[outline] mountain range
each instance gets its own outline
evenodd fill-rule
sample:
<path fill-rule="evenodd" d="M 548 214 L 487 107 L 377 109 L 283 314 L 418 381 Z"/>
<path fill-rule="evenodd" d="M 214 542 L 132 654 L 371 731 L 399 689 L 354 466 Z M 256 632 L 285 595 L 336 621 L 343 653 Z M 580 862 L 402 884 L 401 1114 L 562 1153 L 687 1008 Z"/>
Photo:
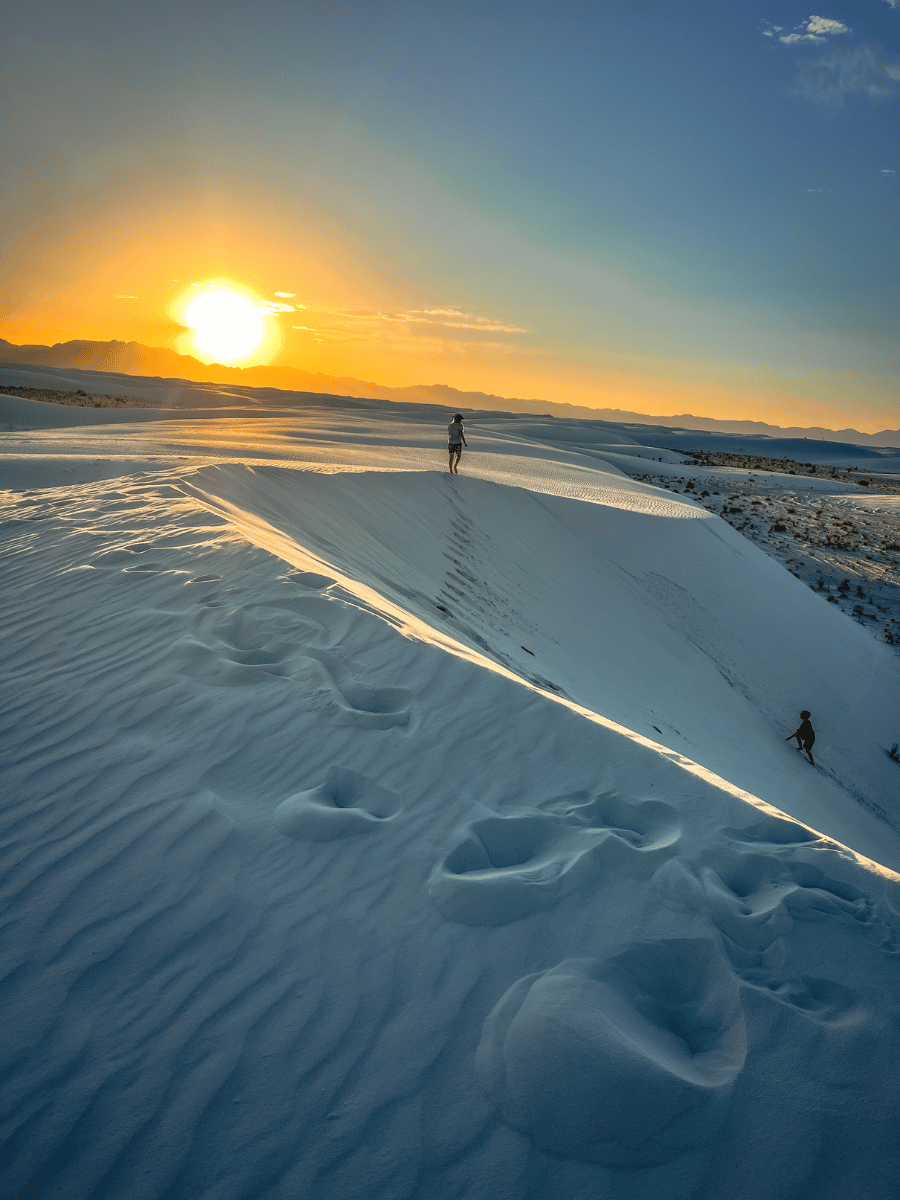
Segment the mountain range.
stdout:
<path fill-rule="evenodd" d="M 137 342 L 74 340 L 52 345 L 17 345 L 0 338 L 0 363 L 112 372 L 140 376 L 152 376 L 246 387 L 275 388 L 293 392 L 308 392 L 412 403 L 431 403 L 453 408 L 544 414 L 562 418 L 591 419 L 761 436 L 794 437 L 883 446 L 900 446 L 900 428 L 870 434 L 849 428 L 836 430 L 820 427 L 783 427 L 758 421 L 725 420 L 682 414 L 660 417 L 612 408 L 592 408 L 538 399 L 513 398 L 475 391 L 463 391 L 441 383 L 391 387 L 346 376 L 333 376 L 282 365 L 243 367 L 209 364 L 167 348 L 146 346 Z"/>

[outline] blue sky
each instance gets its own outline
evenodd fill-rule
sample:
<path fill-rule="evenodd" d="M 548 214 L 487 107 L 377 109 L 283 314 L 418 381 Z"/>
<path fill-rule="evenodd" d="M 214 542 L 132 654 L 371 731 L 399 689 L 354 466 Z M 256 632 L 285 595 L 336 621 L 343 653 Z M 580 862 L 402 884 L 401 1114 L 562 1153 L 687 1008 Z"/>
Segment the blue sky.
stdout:
<path fill-rule="evenodd" d="M 493 392 L 635 409 L 880 428 L 897 423 L 900 140 L 900 4 L 863 0 L 817 9 L 786 3 L 392 3 L 101 3 L 6 4 L 3 305 L 1 335 L 18 342 L 108 336 L 174 345 L 170 300 L 184 282 L 228 277 L 266 297 L 289 291 L 293 311 L 279 313 L 281 362 L 391 383 L 444 382 Z"/>

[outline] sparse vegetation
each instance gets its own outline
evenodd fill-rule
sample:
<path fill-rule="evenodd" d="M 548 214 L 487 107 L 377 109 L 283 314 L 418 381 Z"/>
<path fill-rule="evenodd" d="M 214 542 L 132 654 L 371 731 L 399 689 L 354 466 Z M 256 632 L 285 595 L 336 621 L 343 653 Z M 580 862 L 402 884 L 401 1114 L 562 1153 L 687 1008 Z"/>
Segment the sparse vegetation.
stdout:
<path fill-rule="evenodd" d="M 66 404 L 83 407 L 130 407 L 135 408 L 148 407 L 132 397 L 121 395 L 114 396 L 91 394 L 81 389 L 74 391 L 68 391 L 3 385 L 2 390 L 4 394 L 16 396 L 48 403 Z"/>
<path fill-rule="evenodd" d="M 888 510 L 853 508 L 852 488 L 863 483 L 855 469 L 736 455 L 690 452 L 689 459 L 696 470 L 692 478 L 642 476 L 648 482 L 696 497 L 709 512 L 717 514 L 781 562 L 796 577 L 892 647 L 900 647 L 900 620 L 890 614 L 900 611 L 900 581 L 897 576 L 895 555 L 900 551 L 894 515 Z M 716 487 L 716 468 L 733 467 L 767 472 L 768 478 L 749 474 L 745 481 L 726 477 L 721 490 Z M 886 494 L 900 494 L 900 476 L 867 477 L 866 485 Z M 816 483 L 788 482 L 786 475 L 816 477 Z M 834 494 L 822 493 L 822 485 L 841 484 Z M 706 476 L 696 468 L 707 465 L 715 469 Z M 775 473 L 783 476 L 779 482 L 771 478 Z"/>

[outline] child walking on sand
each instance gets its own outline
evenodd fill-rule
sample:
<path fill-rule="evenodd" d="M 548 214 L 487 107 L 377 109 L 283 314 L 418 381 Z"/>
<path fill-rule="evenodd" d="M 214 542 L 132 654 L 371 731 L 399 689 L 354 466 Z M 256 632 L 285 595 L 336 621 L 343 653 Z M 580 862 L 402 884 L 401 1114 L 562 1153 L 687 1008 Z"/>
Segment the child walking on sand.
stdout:
<path fill-rule="evenodd" d="M 798 748 L 806 753 L 810 764 L 815 765 L 811 751 L 815 740 L 815 733 L 810 721 L 811 714 L 807 709 L 800 712 L 801 723 L 795 732 L 788 736 L 785 740 L 789 741 L 793 739 L 797 740 Z"/>
<path fill-rule="evenodd" d="M 462 414 L 456 413 L 449 426 L 449 467 L 450 473 L 458 473 L 458 465 L 461 458 L 462 446 L 467 445 L 464 434 Z"/>

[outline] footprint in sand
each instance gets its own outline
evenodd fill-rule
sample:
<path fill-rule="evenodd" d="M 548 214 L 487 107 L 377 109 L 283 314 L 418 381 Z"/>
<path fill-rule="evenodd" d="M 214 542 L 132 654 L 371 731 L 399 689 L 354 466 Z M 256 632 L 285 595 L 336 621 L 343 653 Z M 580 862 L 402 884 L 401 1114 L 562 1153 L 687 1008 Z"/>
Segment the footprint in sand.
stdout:
<path fill-rule="evenodd" d="M 737 843 L 763 850 L 777 851 L 782 848 L 786 850 L 803 845 L 815 844 L 829 846 L 834 844 L 807 827 L 791 820 L 773 816 L 767 816 L 762 820 L 742 828 L 726 828 L 721 831 L 724 836 Z"/>
<path fill-rule="evenodd" d="M 788 946 L 794 920 L 814 921 L 836 920 L 868 931 L 874 920 L 873 904 L 857 887 L 826 876 L 821 870 L 810 864 L 762 854 L 746 854 L 721 865 L 700 867 L 698 877 L 711 918 L 724 937 L 723 942 L 737 975 L 746 983 L 766 991 L 772 997 L 813 1019 L 832 1023 L 852 1020 L 856 1002 L 852 991 L 835 982 L 797 972 Z"/>
<path fill-rule="evenodd" d="M 674 939 L 638 942 L 604 959 L 573 959 L 518 981 L 505 993 L 485 1022 L 475 1061 L 481 1082 L 509 1125 L 530 1136 L 538 1148 L 553 1155 L 615 1167 L 648 1167 L 661 1164 L 715 1139 L 727 1115 L 732 1085 L 745 1065 L 747 1039 L 738 983 L 710 939 Z"/>
<path fill-rule="evenodd" d="M 258 606 L 244 606 L 227 612 L 210 628 L 203 625 L 209 618 L 199 618 L 196 627 L 199 634 L 183 638 L 179 646 L 180 670 L 184 675 L 215 686 L 249 686 L 272 683 L 290 676 L 294 668 L 298 647 L 293 643 L 284 641 L 284 626 L 276 622 L 270 624 L 251 615 L 249 610 Z M 206 609 L 225 608 L 224 602 L 217 599 L 219 592 L 215 589 L 204 593 L 205 603 L 201 606 Z M 210 584 L 220 581 L 221 577 L 209 575 L 196 578 L 190 582 Z"/>
<path fill-rule="evenodd" d="M 321 590 L 330 586 L 336 582 L 334 578 L 321 574 L 309 571 L 298 571 L 289 574 L 285 577 L 289 582 L 314 590 Z"/>
<path fill-rule="evenodd" d="M 409 725 L 414 693 L 408 689 L 388 686 L 372 687 L 360 681 L 340 655 L 315 643 L 330 642 L 342 636 L 347 615 L 326 598 L 312 597 L 256 602 L 231 610 L 210 629 L 203 629 L 203 617 L 197 623 L 198 635 L 184 637 L 179 645 L 180 671 L 190 677 L 215 686 L 252 686 L 284 679 L 308 686 L 311 679 L 326 698 L 324 710 L 336 723 L 364 729 L 385 730 Z M 222 603 L 210 598 L 205 607 L 223 607 Z M 214 582 L 216 577 L 204 577 L 203 582 Z"/>
<path fill-rule="evenodd" d="M 473 822 L 458 845 L 433 869 L 428 885 L 430 898 L 441 913 L 450 920 L 473 925 L 502 925 L 551 906 L 582 885 L 600 886 L 609 879 L 624 876 L 649 878 L 678 841 L 682 830 L 674 809 L 661 802 L 631 803 L 610 792 L 593 798 L 582 792 L 544 802 L 541 813 L 487 818 Z"/>
<path fill-rule="evenodd" d="M 313 789 L 299 792 L 279 804 L 272 819 L 277 830 L 291 838 L 324 841 L 377 830 L 392 821 L 402 808 L 402 801 L 399 794 L 348 768 L 333 766 L 328 770 L 324 784 Z"/>
<path fill-rule="evenodd" d="M 396 687 L 371 687 L 359 681 L 345 662 L 333 653 L 308 647 L 305 653 L 319 664 L 323 676 L 333 695 L 333 711 L 338 724 L 352 725 L 359 728 L 384 730 L 395 727 L 406 727 L 410 721 L 410 710 L 415 694 L 408 689 Z"/>
<path fill-rule="evenodd" d="M 311 645 L 328 645 L 344 633 L 343 623 L 335 618 L 334 605 L 319 596 L 279 600 L 258 601 L 234 608 L 214 626 L 214 632 L 225 644 L 239 650 L 258 648 L 277 640 L 288 640 L 301 652 Z"/>
<path fill-rule="evenodd" d="M 208 685 L 233 687 L 271 684 L 285 677 L 289 671 L 275 650 L 254 650 L 245 652 L 211 647 L 193 637 L 187 636 L 178 642 L 177 651 L 179 661 L 178 668 L 183 675 Z"/>
<path fill-rule="evenodd" d="M 609 791 L 594 795 L 585 791 L 579 791 L 541 803 L 540 808 L 561 818 L 568 824 L 580 827 L 602 830 L 622 841 L 632 849 L 645 853 L 666 849 L 679 840 L 682 830 L 681 820 L 673 807 L 661 801 L 632 801 L 615 792 Z"/>
<path fill-rule="evenodd" d="M 118 549 L 107 551 L 96 556 L 88 563 L 92 567 L 98 569 L 113 569 L 122 568 L 134 570 L 134 557 L 155 548 L 153 543 L 139 542 Z M 161 569 L 158 565 L 153 564 L 155 570 Z"/>
<path fill-rule="evenodd" d="M 700 879 L 715 881 L 716 893 L 730 897 L 730 909 L 741 918 L 753 918 L 753 914 L 773 911 L 780 906 L 799 919 L 817 920 L 827 916 L 867 925 L 872 921 L 872 903 L 857 887 L 826 876 L 819 868 L 803 861 L 790 861 L 763 854 L 746 854 L 726 864 L 701 868 Z"/>

